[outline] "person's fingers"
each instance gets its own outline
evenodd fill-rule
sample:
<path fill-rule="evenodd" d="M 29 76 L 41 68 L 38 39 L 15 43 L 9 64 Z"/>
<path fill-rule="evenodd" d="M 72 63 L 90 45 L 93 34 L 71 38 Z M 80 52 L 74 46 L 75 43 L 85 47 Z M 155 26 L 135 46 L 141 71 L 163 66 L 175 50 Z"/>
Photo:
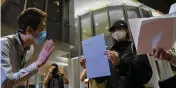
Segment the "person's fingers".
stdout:
<path fill-rule="evenodd" d="M 162 51 L 161 52 L 159 58 L 160 60 L 163 59 L 164 53 L 166 52 Z"/>
<path fill-rule="evenodd" d="M 119 57 L 119 54 L 117 52 L 113 51 L 113 54 L 115 58 Z"/>
<path fill-rule="evenodd" d="M 42 49 L 46 49 L 48 40 L 47 39 L 43 45 Z"/>
<path fill-rule="evenodd" d="M 106 55 L 108 55 L 110 51 L 111 50 L 107 50 L 103 53 Z"/>
<path fill-rule="evenodd" d="M 105 52 L 110 52 L 112 50 L 105 50 Z"/>
<path fill-rule="evenodd" d="M 154 53 L 154 57 L 158 59 L 159 55 L 158 55 L 160 51 L 160 49 L 156 49 L 156 51 Z"/>
<path fill-rule="evenodd" d="M 82 60 L 85 62 L 83 63 L 86 63 L 86 59 Z"/>
<path fill-rule="evenodd" d="M 112 62 L 112 59 L 110 55 L 108 55 L 108 59 Z"/>
<path fill-rule="evenodd" d="M 43 49 L 47 51 L 49 51 L 50 45 L 49 44 L 49 40 L 47 40 L 43 46 Z"/>
<path fill-rule="evenodd" d="M 52 46 L 49 50 L 49 54 L 50 54 L 54 51 L 55 47 L 56 46 Z"/>
<path fill-rule="evenodd" d="M 81 58 L 80 61 L 81 62 L 84 60 Z"/>
<path fill-rule="evenodd" d="M 157 49 L 154 48 L 152 54 L 155 58 L 155 53 Z"/>
<path fill-rule="evenodd" d="M 116 56 L 114 56 L 116 55 L 112 53 L 111 56 L 112 60 L 114 61 Z"/>
<path fill-rule="evenodd" d="M 52 40 L 48 40 L 47 45 L 47 49 L 45 49 L 49 51 L 54 45 L 54 42 Z"/>
<path fill-rule="evenodd" d="M 160 54 L 165 51 L 163 49 L 162 50 L 161 48 L 158 53 L 158 56 L 156 56 L 160 59 L 161 59 L 160 56 L 164 54 Z"/>
<path fill-rule="evenodd" d="M 81 59 L 80 62 L 81 66 L 84 67 L 85 65 L 85 61 L 86 63 L 85 59 Z"/>
<path fill-rule="evenodd" d="M 110 58 L 113 62 L 114 58 L 114 57 L 111 53 L 110 55 Z"/>
<path fill-rule="evenodd" d="M 112 59 L 114 60 L 118 57 L 118 53 L 114 51 L 111 51 L 110 54 Z"/>
<path fill-rule="evenodd" d="M 81 63 L 85 63 L 86 62 L 85 58 L 80 60 Z"/>
<path fill-rule="evenodd" d="M 153 56 L 153 53 L 149 53 L 149 56 Z"/>
<path fill-rule="evenodd" d="M 114 60 L 113 57 L 114 56 L 110 55 L 110 60 L 113 64 Z"/>
<path fill-rule="evenodd" d="M 54 45 L 54 43 L 51 39 L 49 40 L 51 45 Z"/>
<path fill-rule="evenodd" d="M 159 59 L 160 57 L 160 55 L 163 50 L 161 49 L 157 49 L 155 53 L 155 58 Z"/>
<path fill-rule="evenodd" d="M 85 60 L 85 58 L 86 57 L 82 56 L 80 57 L 81 61 Z"/>

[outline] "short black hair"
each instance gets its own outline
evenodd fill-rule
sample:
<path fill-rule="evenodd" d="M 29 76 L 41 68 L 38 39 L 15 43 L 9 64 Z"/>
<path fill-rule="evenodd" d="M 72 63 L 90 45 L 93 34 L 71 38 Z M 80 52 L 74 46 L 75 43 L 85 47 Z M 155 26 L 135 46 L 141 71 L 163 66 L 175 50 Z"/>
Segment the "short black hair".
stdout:
<path fill-rule="evenodd" d="M 18 18 L 18 32 L 23 33 L 27 32 L 26 31 L 26 28 L 29 26 L 33 28 L 33 30 L 36 30 L 38 26 L 42 20 L 46 19 L 47 15 L 46 13 L 39 9 L 35 8 L 28 8 L 26 9 L 22 12 L 20 14 Z"/>
<path fill-rule="evenodd" d="M 58 68 L 58 65 L 55 63 L 54 63 L 50 66 L 56 66 L 54 67 Z"/>
<path fill-rule="evenodd" d="M 128 28 L 127 23 L 125 21 L 121 20 L 116 20 L 118 21 L 115 21 L 109 29 L 109 32 L 111 32 L 115 31 L 116 30 L 116 28 L 122 29 L 123 27 L 126 31 Z M 115 29 L 115 30 L 114 30 L 114 29 Z"/>
<path fill-rule="evenodd" d="M 52 73 L 53 76 L 56 76 L 59 69 L 58 70 L 58 65 L 55 63 L 54 63 L 50 66 L 55 66 L 56 68 L 55 67 Z"/>

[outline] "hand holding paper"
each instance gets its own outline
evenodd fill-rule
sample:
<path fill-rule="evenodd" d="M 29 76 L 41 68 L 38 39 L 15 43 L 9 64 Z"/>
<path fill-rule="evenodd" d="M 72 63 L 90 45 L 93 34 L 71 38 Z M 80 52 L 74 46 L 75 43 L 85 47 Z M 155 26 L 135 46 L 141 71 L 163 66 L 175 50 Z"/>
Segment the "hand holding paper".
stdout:
<path fill-rule="evenodd" d="M 118 65 L 119 63 L 119 56 L 118 52 L 109 50 L 106 50 L 105 53 L 105 55 L 107 55 L 109 60 L 113 63 L 111 64 Z"/>
<path fill-rule="evenodd" d="M 166 60 L 170 61 L 172 56 L 172 55 L 168 50 L 164 50 L 159 48 L 160 49 L 153 49 L 153 52 L 149 55 L 152 55 L 155 59 L 162 60 Z"/>

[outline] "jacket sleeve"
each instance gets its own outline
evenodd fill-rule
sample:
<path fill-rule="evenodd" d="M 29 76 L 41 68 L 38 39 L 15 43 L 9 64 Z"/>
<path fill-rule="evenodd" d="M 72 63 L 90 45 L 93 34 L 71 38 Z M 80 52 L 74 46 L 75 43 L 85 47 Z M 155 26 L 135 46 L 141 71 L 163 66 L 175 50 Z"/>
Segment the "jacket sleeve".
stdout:
<path fill-rule="evenodd" d="M 21 69 L 17 72 L 12 72 L 12 66 L 10 62 L 10 53 L 14 53 L 12 52 L 10 52 L 10 47 L 8 43 L 6 42 L 1 41 L 1 87 L 3 88 L 7 88 L 7 86 L 7 84 L 9 88 L 9 86 L 13 86 L 13 87 L 18 85 L 22 83 L 27 80 L 37 72 L 38 72 L 38 68 L 36 64 L 37 63 L 32 63 L 32 64 L 26 67 Z"/>
<path fill-rule="evenodd" d="M 152 75 L 152 69 L 147 56 L 146 54 L 141 55 L 137 55 L 132 52 L 132 50 L 130 53 L 130 49 L 129 52 L 124 53 L 126 54 L 123 54 L 120 60 L 120 64 L 117 66 L 117 70 L 118 69 L 121 76 L 125 76 L 128 81 L 131 82 L 136 82 L 144 84 L 148 82 L 150 79 Z"/>
<path fill-rule="evenodd" d="M 126 75 L 131 74 L 129 73 L 133 65 L 133 63 L 136 57 L 131 53 L 129 52 L 130 53 L 126 53 L 121 57 L 120 62 L 120 64 L 115 67 L 119 70 L 120 74 L 120 75 L 124 76 L 128 76 Z"/>

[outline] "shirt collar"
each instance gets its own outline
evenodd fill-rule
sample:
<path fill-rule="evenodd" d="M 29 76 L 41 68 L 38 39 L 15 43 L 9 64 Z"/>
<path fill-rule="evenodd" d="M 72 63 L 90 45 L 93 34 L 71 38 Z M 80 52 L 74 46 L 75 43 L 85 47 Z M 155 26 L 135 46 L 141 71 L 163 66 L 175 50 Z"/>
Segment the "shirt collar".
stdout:
<path fill-rule="evenodd" d="M 24 48 L 22 44 L 22 40 L 20 34 L 19 33 L 15 33 L 15 40 L 17 41 L 14 41 L 18 44 L 21 51 L 24 51 Z"/>

